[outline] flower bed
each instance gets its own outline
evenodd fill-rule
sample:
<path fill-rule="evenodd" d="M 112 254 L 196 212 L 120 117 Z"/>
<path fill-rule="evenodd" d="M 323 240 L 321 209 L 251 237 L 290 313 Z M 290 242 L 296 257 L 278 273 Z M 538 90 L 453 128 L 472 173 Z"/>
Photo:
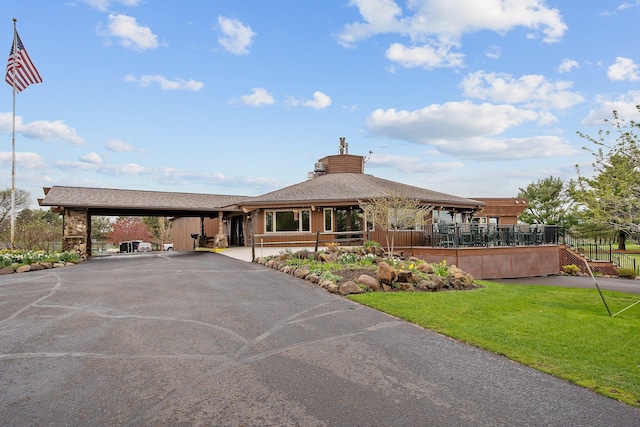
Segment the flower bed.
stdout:
<path fill-rule="evenodd" d="M 437 264 L 431 264 L 417 258 L 406 259 L 399 255 L 389 256 L 379 247 L 373 246 L 341 248 L 334 245 L 328 247 L 326 251 L 310 252 L 305 250 L 296 252 L 286 250 L 275 256 L 255 259 L 255 262 L 315 283 L 331 292 L 336 292 L 344 295 L 356 293 L 378 291 L 388 292 L 399 291 L 425 291 L 458 290 L 478 288 L 471 276 L 455 266 L 448 266 L 444 260 Z"/>
<path fill-rule="evenodd" d="M 10 250 L 4 249 L 0 251 L 0 274 L 7 274 L 15 272 L 23 272 L 63 266 L 72 265 L 80 261 L 78 254 L 74 252 L 51 252 L 23 250 Z"/>

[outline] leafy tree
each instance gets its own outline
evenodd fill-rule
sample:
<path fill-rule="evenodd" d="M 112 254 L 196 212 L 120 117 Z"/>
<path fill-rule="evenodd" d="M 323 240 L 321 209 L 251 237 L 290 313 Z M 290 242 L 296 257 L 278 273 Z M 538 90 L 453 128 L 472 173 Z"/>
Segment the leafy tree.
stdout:
<path fill-rule="evenodd" d="M 397 195 L 399 196 L 375 197 L 371 198 L 368 202 L 359 201 L 359 205 L 367 222 L 373 222 L 378 229 L 382 230 L 386 241 L 388 254 L 392 254 L 394 249 L 395 237 L 400 230 L 404 230 L 415 227 L 416 224 L 424 223 L 426 216 L 433 210 L 433 206 L 426 206 L 418 199 Z"/>
<path fill-rule="evenodd" d="M 106 236 L 112 229 L 112 223 L 109 217 L 101 216 L 91 216 L 91 238 L 97 241 L 101 241 L 108 240 Z"/>
<path fill-rule="evenodd" d="M 62 219 L 60 215 L 49 210 L 35 209 L 36 210 L 24 209 L 16 216 L 15 243 L 15 249 L 21 249 L 51 251 L 58 249 L 62 239 Z"/>
<path fill-rule="evenodd" d="M 156 243 L 158 246 L 162 247 L 162 244 L 172 242 L 172 223 L 169 218 L 163 217 L 143 217 L 143 221 L 148 225 L 152 236 L 152 242 Z"/>
<path fill-rule="evenodd" d="M 574 222 L 574 218 L 571 212 L 573 201 L 569 195 L 567 187 L 561 178 L 555 178 L 551 176 L 531 183 L 525 188 L 520 188 L 517 197 L 528 199 L 528 205 L 519 218 L 522 221 L 529 224 L 542 224 L 566 226 L 570 225 Z"/>
<path fill-rule="evenodd" d="M 112 227 L 111 231 L 105 234 L 105 237 L 110 241 L 116 244 L 123 241 L 136 240 L 140 240 L 149 241 L 151 238 L 151 234 L 148 226 L 142 219 L 134 217 L 118 217 Z"/>
<path fill-rule="evenodd" d="M 618 232 L 619 249 L 625 249 L 625 240 L 628 235 L 638 233 L 640 228 L 640 142 L 635 132 L 640 128 L 640 123 L 633 121 L 626 121 L 619 117 L 617 111 L 613 111 L 613 121 L 604 120 L 614 128 L 615 142 L 610 142 L 612 130 L 599 130 L 597 138 L 578 132 L 578 134 L 595 145 L 596 149 L 584 148 L 594 156 L 593 168 L 595 174 L 591 177 L 581 175 L 577 166 L 578 178 L 572 185 L 572 193 L 574 198 L 583 208 L 580 213 L 583 220 L 601 226 L 605 226 Z M 640 111 L 640 106 L 635 107 Z"/>

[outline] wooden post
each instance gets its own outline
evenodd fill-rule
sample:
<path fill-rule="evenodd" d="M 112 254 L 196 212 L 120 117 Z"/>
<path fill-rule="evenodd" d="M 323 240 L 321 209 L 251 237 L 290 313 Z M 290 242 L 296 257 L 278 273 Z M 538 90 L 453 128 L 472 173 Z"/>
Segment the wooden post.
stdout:
<path fill-rule="evenodd" d="M 251 239 L 252 252 L 252 257 L 251 259 L 253 263 L 255 260 L 255 240 L 253 230 L 251 232 Z"/>

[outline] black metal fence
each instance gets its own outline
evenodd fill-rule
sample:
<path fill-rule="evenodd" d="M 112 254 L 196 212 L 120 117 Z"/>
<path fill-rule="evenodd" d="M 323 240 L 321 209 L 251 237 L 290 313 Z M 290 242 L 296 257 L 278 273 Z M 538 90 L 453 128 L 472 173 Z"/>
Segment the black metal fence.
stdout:
<path fill-rule="evenodd" d="M 423 232 L 423 246 L 442 247 L 483 247 L 506 246 L 559 244 L 561 235 L 559 226 L 519 224 L 513 225 L 479 224 L 465 223 L 467 224 L 428 224 Z"/>
<path fill-rule="evenodd" d="M 564 236 L 564 241 L 569 247 L 583 256 L 590 261 L 607 261 L 612 263 L 621 268 L 628 268 L 638 272 L 638 267 L 635 259 L 624 254 L 613 248 L 613 244 L 600 244 L 591 242 L 583 238 L 580 238 L 567 232 Z"/>

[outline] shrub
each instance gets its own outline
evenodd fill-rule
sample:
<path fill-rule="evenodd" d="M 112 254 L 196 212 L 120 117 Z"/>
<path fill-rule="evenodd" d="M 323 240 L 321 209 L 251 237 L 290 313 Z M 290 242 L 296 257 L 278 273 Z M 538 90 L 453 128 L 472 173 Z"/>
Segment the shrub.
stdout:
<path fill-rule="evenodd" d="M 433 264 L 432 266 L 435 274 L 440 277 L 448 277 L 449 273 L 449 269 L 447 265 L 446 260 L 442 260 L 441 262 L 437 264 Z"/>
<path fill-rule="evenodd" d="M 570 264 L 562 267 L 562 271 L 566 274 L 575 276 L 576 275 L 580 272 L 580 268 L 576 265 L 574 264 Z"/>
<path fill-rule="evenodd" d="M 368 240 L 364 242 L 363 245 L 365 248 L 374 247 L 381 247 L 380 243 L 376 241 L 374 241 Z"/>
<path fill-rule="evenodd" d="M 634 269 L 630 268 L 621 268 L 619 269 L 618 270 L 618 276 L 620 277 L 633 279 L 637 276 L 637 272 Z"/>

